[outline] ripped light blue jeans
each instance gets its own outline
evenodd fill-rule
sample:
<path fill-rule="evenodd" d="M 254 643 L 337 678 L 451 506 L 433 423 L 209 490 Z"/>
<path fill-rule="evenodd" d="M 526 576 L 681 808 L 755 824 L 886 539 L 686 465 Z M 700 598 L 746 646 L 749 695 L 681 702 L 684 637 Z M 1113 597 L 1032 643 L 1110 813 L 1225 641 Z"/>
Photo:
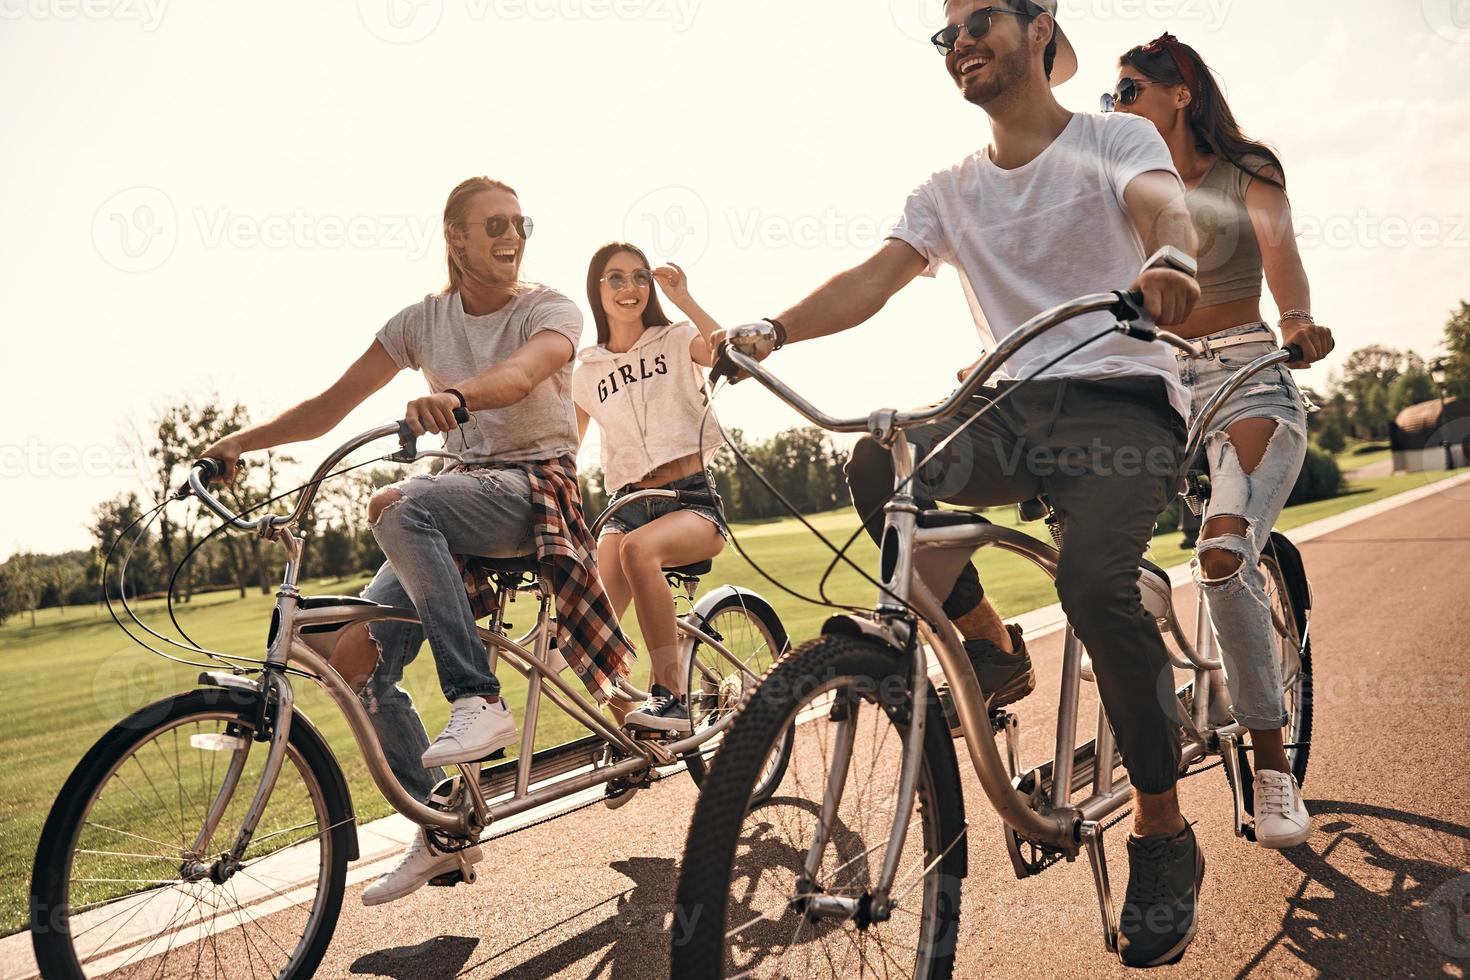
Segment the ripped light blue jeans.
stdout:
<path fill-rule="evenodd" d="M 443 773 L 423 768 L 421 757 L 430 741 L 410 695 L 399 683 L 427 637 L 433 654 L 443 695 L 451 702 L 461 697 L 497 695 L 501 686 L 490 669 L 486 646 L 476 633 L 476 624 L 453 554 L 505 558 L 530 554 L 532 550 L 530 480 L 522 469 L 458 470 L 431 476 L 417 476 L 391 486 L 401 497 L 383 508 L 371 529 L 387 560 L 362 595 L 379 604 L 417 609 L 421 623 L 382 621 L 369 623 L 369 632 L 379 649 L 379 664 L 359 695 L 372 719 L 390 768 L 406 790 L 424 800 Z"/>
<path fill-rule="evenodd" d="M 1231 709 L 1237 721 L 1252 730 L 1264 731 L 1282 727 L 1288 719 L 1283 694 L 1283 678 L 1260 558 L 1271 532 L 1295 484 L 1306 453 L 1306 408 L 1301 394 L 1285 365 L 1276 365 L 1253 376 L 1224 404 L 1212 422 L 1204 444 L 1211 490 L 1193 565 L 1194 579 L 1205 598 L 1232 699 Z M 1212 335 L 1212 339 L 1259 333 L 1260 343 L 1240 343 L 1207 356 L 1179 357 L 1180 378 L 1192 392 L 1195 418 L 1207 401 L 1235 372 L 1279 346 L 1273 331 L 1264 322 L 1237 326 Z M 1254 418 L 1274 419 L 1278 423 L 1261 461 L 1247 474 L 1226 430 L 1237 421 Z M 1239 569 L 1224 578 L 1210 579 L 1202 569 L 1200 555 L 1208 551 L 1226 552 L 1240 559 Z M 1248 533 L 1209 535 L 1209 520 L 1218 517 L 1235 517 L 1244 520 Z"/>

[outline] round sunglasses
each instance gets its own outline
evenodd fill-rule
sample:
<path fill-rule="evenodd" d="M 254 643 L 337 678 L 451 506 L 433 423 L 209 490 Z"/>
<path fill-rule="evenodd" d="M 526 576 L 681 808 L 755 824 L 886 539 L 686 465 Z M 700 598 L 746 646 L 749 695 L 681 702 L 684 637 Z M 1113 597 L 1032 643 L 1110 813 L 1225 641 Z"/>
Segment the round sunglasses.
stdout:
<path fill-rule="evenodd" d="M 1121 80 L 1116 91 L 1112 93 L 1104 93 L 1100 98 L 1101 111 L 1105 113 L 1111 113 L 1119 106 L 1132 106 L 1142 94 L 1142 90 L 1148 83 L 1142 80 L 1129 77 Z"/>
<path fill-rule="evenodd" d="M 598 282 L 604 282 L 615 291 L 619 291 L 627 287 L 630 283 L 638 289 L 646 289 L 650 287 L 653 281 L 651 273 L 644 269 L 633 270 L 631 275 L 620 272 L 614 272 L 602 278 Z"/>
<path fill-rule="evenodd" d="M 962 29 L 974 40 L 982 39 L 991 29 L 993 13 L 1009 14 L 1028 19 L 1034 16 L 1032 12 L 1013 10 L 1003 7 L 987 7 L 973 11 L 960 25 L 950 25 L 936 32 L 930 39 L 940 54 L 947 56 L 954 50 Z"/>

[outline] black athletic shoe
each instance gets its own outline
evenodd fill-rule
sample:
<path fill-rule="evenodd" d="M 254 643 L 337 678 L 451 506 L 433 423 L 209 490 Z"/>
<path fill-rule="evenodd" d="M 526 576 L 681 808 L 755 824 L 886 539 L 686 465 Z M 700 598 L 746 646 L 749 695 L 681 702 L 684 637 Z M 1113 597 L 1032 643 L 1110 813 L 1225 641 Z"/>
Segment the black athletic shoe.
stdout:
<path fill-rule="evenodd" d="M 675 695 L 662 685 L 654 685 L 647 700 L 638 708 L 628 714 L 624 722 L 624 727 L 658 731 L 683 733 L 690 731 L 690 717 L 684 697 Z"/>
<path fill-rule="evenodd" d="M 967 640 L 964 645 L 986 698 L 987 709 L 994 710 L 1016 702 L 1031 694 L 1035 687 L 1035 677 L 1020 625 L 1006 625 L 1015 653 L 1007 653 L 987 639 Z M 944 713 L 952 735 L 958 737 L 961 733 L 958 717 L 947 684 L 942 684 L 937 693 L 941 709 Z"/>
<path fill-rule="evenodd" d="M 1197 901 L 1204 874 L 1205 860 L 1191 826 L 1176 835 L 1155 837 L 1127 837 L 1130 874 L 1120 920 L 1118 954 L 1125 966 L 1152 967 L 1178 962 L 1197 931 Z"/>

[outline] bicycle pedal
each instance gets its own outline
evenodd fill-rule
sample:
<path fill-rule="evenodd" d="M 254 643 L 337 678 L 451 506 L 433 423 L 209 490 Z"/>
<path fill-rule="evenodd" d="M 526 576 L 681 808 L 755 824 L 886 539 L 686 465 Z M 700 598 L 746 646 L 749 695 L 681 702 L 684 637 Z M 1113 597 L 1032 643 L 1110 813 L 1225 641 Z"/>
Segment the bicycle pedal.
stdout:
<path fill-rule="evenodd" d="M 459 869 L 453 870 L 429 879 L 426 885 L 434 887 L 451 887 L 465 882 L 465 878 Z"/>
<path fill-rule="evenodd" d="M 634 741 L 674 741 L 687 737 L 691 733 L 678 731 L 668 731 L 631 727 L 626 730 Z"/>

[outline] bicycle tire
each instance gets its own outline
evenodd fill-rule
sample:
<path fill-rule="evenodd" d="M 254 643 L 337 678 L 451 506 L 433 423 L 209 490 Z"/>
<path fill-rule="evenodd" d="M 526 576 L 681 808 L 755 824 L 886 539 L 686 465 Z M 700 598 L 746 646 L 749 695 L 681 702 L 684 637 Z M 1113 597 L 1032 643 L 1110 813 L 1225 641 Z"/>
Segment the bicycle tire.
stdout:
<path fill-rule="evenodd" d="M 750 804 L 764 758 L 816 690 L 848 678 L 876 681 L 879 691 L 897 683 L 908 697 L 910 658 L 870 638 L 834 634 L 816 639 L 793 651 L 771 671 L 733 723 L 698 800 L 686 840 L 676 898 L 671 975 L 682 978 L 712 978 L 724 976 L 727 915 L 738 842 L 746 815 L 758 809 Z M 918 975 L 933 980 L 951 977 L 960 915 L 961 884 L 967 860 L 962 789 L 953 743 L 930 687 L 918 699 L 906 698 L 909 708 L 920 703 L 927 712 L 919 787 L 919 822 L 908 833 L 924 832 L 924 874 L 937 874 L 932 905 L 919 913 L 931 954 Z"/>
<path fill-rule="evenodd" d="M 706 624 L 712 624 L 721 617 L 736 613 L 751 618 L 762 631 L 770 647 L 771 665 L 758 673 L 762 678 L 780 659 L 789 644 L 788 634 L 774 609 L 759 597 L 732 591 L 716 602 L 706 617 Z M 794 727 L 777 750 L 756 795 L 756 804 L 764 802 L 773 796 L 783 777 L 790 758 Z M 706 743 L 683 755 L 687 771 L 698 787 L 704 784 L 711 760 L 717 748 Z M 686 689 L 691 694 L 691 717 L 697 726 L 699 719 L 694 719 L 695 693 L 707 680 L 701 669 L 700 654 L 702 645 L 696 640 L 690 656 Z M 750 693 L 742 688 L 741 701 Z"/>
<path fill-rule="evenodd" d="M 232 689 L 206 688 L 167 697 L 147 706 L 115 725 L 92 746 L 69 776 L 47 818 L 38 843 L 31 881 L 31 926 L 33 946 L 41 976 L 63 980 L 82 980 L 87 976 L 72 941 L 69 885 L 75 847 L 93 805 L 114 774 L 141 748 L 159 734 L 195 719 L 232 719 L 249 738 L 257 721 L 259 694 Z M 316 833 L 331 852 L 318 881 L 321 889 L 301 941 L 279 977 L 310 978 L 318 967 L 333 934 L 345 892 L 346 865 L 356 856 L 356 837 L 350 799 L 340 768 L 325 741 L 302 713 L 293 714 L 283 775 L 292 765 L 306 779 L 319 825 L 328 829 Z M 234 795 L 252 795 L 255 787 L 241 782 Z M 148 953 L 140 963 L 151 961 L 158 953 Z M 251 750 L 264 753 L 263 743 Z"/>

